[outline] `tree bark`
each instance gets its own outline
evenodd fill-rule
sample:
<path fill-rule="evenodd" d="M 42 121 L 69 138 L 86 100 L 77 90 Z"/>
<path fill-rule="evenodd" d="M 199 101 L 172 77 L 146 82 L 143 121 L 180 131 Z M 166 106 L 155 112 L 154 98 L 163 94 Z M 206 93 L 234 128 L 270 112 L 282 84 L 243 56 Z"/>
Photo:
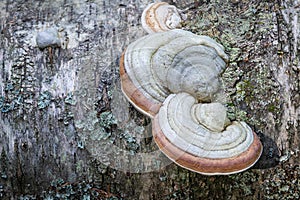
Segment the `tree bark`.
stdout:
<path fill-rule="evenodd" d="M 214 0 L 194 0 L 168 1 L 184 11 L 188 17 L 182 28 L 198 34 L 208 35 L 223 45 L 230 56 L 230 60 L 222 78 L 227 96 L 227 105 L 231 119 L 246 121 L 260 137 L 264 147 L 263 155 L 254 167 L 244 172 L 228 176 L 204 176 L 179 167 L 166 158 L 158 149 L 151 137 L 151 121 L 133 108 L 126 100 L 121 92 L 118 65 L 120 56 L 127 45 L 146 34 L 141 27 L 140 19 L 143 9 L 152 1 L 142 0 L 138 1 L 68 0 L 43 1 L 8 0 L 0 2 L 1 25 L 0 44 L 0 59 L 1 63 L 0 80 L 0 153 L 0 199 L 30 198 L 35 199 L 51 198 L 64 199 L 102 199 L 114 197 L 118 199 L 293 199 L 300 198 L 300 169 L 299 165 L 300 127 L 300 99 L 299 95 L 300 71 L 300 0 L 279 0 L 275 1 L 261 0 L 224 1 Z M 53 44 L 41 49 L 36 40 L 39 33 L 50 29 L 56 31 L 60 44 Z"/>

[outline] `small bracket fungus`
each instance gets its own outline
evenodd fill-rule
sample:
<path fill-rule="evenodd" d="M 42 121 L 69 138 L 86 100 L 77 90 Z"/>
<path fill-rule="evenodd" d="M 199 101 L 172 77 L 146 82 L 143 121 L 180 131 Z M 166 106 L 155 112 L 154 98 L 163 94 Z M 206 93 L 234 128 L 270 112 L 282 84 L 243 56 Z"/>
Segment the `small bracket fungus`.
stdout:
<path fill-rule="evenodd" d="M 219 78 L 225 68 L 228 57 L 225 53 L 222 46 L 207 36 L 199 36 L 184 30 L 175 29 L 169 31 L 153 33 L 145 36 L 130 44 L 121 56 L 120 65 L 121 86 L 124 94 L 131 104 L 141 112 L 153 119 L 152 133 L 157 144 L 164 154 L 180 166 L 205 175 L 217 175 L 237 173 L 250 168 L 259 158 L 262 151 L 262 145 L 257 136 L 245 122 L 232 122 L 227 118 L 226 109 L 221 103 L 216 102 L 221 93 L 221 84 Z"/>
<path fill-rule="evenodd" d="M 157 3 L 153 3 L 148 5 L 145 9 L 142 14 L 141 20 L 142 26 L 147 33 L 148 33 L 160 32 L 182 27 L 181 26 L 182 19 L 183 20 L 185 20 L 186 16 L 179 11 L 176 7 L 165 2 L 159 2 Z"/>
<path fill-rule="evenodd" d="M 53 28 L 48 28 L 50 29 L 47 29 L 38 33 L 36 37 L 36 41 L 37 45 L 40 49 L 43 49 L 47 47 L 59 47 L 61 46 L 61 42 L 58 36 L 58 33 L 57 29 Z"/>

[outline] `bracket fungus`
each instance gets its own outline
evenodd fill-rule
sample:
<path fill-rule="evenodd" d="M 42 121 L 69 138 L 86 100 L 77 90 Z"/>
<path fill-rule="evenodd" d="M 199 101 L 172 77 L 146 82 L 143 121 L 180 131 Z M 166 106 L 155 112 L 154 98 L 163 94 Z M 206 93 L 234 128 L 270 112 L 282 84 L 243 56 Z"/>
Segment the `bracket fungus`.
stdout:
<path fill-rule="evenodd" d="M 227 56 L 223 51 L 223 47 L 207 36 L 199 36 L 190 32 L 178 29 L 169 31 L 150 34 L 143 37 L 130 44 L 122 55 L 120 63 L 120 71 L 122 87 L 122 91 L 130 102 L 139 110 L 146 115 L 154 118 L 164 100 L 172 93 L 187 92 L 193 95 L 200 101 L 212 101 L 220 89 L 219 76 L 225 68 L 226 64 Z"/>
<path fill-rule="evenodd" d="M 187 17 L 185 15 L 181 13 L 181 11 L 174 6 L 169 4 L 165 2 L 160 2 L 156 3 L 153 3 L 148 5 L 144 10 L 142 14 L 141 20 L 142 26 L 147 33 L 148 33 L 160 32 L 182 27 L 181 26 L 181 22 Z"/>
<path fill-rule="evenodd" d="M 245 122 L 231 122 L 227 117 L 226 107 L 216 101 L 221 90 L 220 76 L 225 69 L 228 58 L 222 46 L 209 37 L 196 35 L 184 30 L 175 29 L 169 31 L 153 33 L 145 36 L 130 44 L 123 53 L 120 60 L 120 71 L 122 92 L 135 108 L 153 119 L 153 135 L 156 142 L 164 154 L 180 166 L 205 175 L 227 174 L 238 173 L 251 167 L 260 157 L 262 150 L 262 145 L 258 137 Z"/>
<path fill-rule="evenodd" d="M 222 175 L 236 173 L 243 171 L 251 167 L 257 161 L 261 154 L 262 150 L 262 146 L 258 137 L 245 122 L 239 122 L 235 121 L 230 123 L 228 119 L 223 114 L 217 115 L 219 105 L 217 106 L 203 108 L 201 103 L 197 103 L 197 100 L 192 96 L 186 93 L 171 94 L 165 101 L 159 112 L 155 117 L 153 123 L 153 135 L 156 142 L 159 147 L 165 155 L 179 165 L 190 170 L 207 175 Z M 209 110 L 218 118 L 217 121 L 222 128 L 217 131 L 215 129 L 211 130 L 211 127 L 206 127 L 201 123 L 203 116 L 201 113 L 203 109 Z M 213 124 L 213 118 L 209 118 Z"/>

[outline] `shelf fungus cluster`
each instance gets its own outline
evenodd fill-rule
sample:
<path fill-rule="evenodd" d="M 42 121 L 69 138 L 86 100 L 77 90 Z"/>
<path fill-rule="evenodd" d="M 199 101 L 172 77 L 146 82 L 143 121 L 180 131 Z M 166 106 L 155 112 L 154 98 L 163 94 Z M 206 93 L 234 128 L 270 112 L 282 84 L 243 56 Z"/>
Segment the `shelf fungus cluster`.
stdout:
<path fill-rule="evenodd" d="M 165 2 L 159 2 L 157 3 L 153 3 L 148 5 L 145 9 L 142 14 L 141 20 L 142 26 L 146 32 L 150 33 L 166 31 L 177 28 L 180 28 L 182 22 L 186 17 L 182 12 L 182 11 L 176 8 L 176 7 Z"/>
<path fill-rule="evenodd" d="M 141 112 L 153 119 L 152 127 L 154 140 L 164 154 L 180 166 L 202 174 L 210 175 L 238 173 L 251 167 L 260 157 L 262 150 L 262 144 L 257 136 L 246 123 L 228 120 L 226 113 L 226 108 L 216 100 L 221 90 L 220 75 L 224 71 L 228 57 L 225 53 L 222 46 L 212 39 L 206 36 L 200 36 L 184 30 L 175 29 L 167 31 L 149 34 L 131 43 L 123 53 L 120 60 L 120 71 L 122 91 L 131 104 Z"/>

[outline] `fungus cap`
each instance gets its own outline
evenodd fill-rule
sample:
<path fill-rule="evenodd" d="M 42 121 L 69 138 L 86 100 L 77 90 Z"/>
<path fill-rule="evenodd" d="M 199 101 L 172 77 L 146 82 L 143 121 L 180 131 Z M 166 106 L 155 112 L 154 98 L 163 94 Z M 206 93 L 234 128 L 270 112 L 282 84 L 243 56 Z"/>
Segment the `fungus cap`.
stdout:
<path fill-rule="evenodd" d="M 141 20 L 142 26 L 147 33 L 151 33 L 158 32 L 167 31 L 173 29 L 182 27 L 181 26 L 181 21 L 185 19 L 185 15 L 181 14 L 180 13 L 180 9 L 179 11 L 176 7 L 165 2 L 159 2 L 157 3 L 153 3 L 148 5 L 144 10 L 142 14 Z"/>
<path fill-rule="evenodd" d="M 200 36 L 184 30 L 175 29 L 169 31 L 150 34 L 143 37 L 130 44 L 123 53 L 120 60 L 120 73 L 122 90 L 128 100 L 141 112 L 153 118 L 158 111 L 164 100 L 172 93 L 186 92 L 194 96 L 198 101 L 211 102 L 220 89 L 220 85 L 219 76 L 225 68 L 228 57 L 224 52 L 223 47 L 212 39 L 206 36 Z"/>
<path fill-rule="evenodd" d="M 245 122 L 240 122 L 234 121 L 229 124 L 225 123 L 222 131 L 216 132 L 204 126 L 199 119 L 197 113 L 201 112 L 201 108 L 194 97 L 186 93 L 171 94 L 165 101 L 159 112 L 155 117 L 153 121 L 153 134 L 155 141 L 163 153 L 177 164 L 183 167 L 196 172 L 207 175 L 224 175 L 236 173 L 243 171 L 253 166 L 260 156 L 262 152 L 262 145 L 258 137 Z M 217 113 L 218 110 L 211 110 Z"/>

